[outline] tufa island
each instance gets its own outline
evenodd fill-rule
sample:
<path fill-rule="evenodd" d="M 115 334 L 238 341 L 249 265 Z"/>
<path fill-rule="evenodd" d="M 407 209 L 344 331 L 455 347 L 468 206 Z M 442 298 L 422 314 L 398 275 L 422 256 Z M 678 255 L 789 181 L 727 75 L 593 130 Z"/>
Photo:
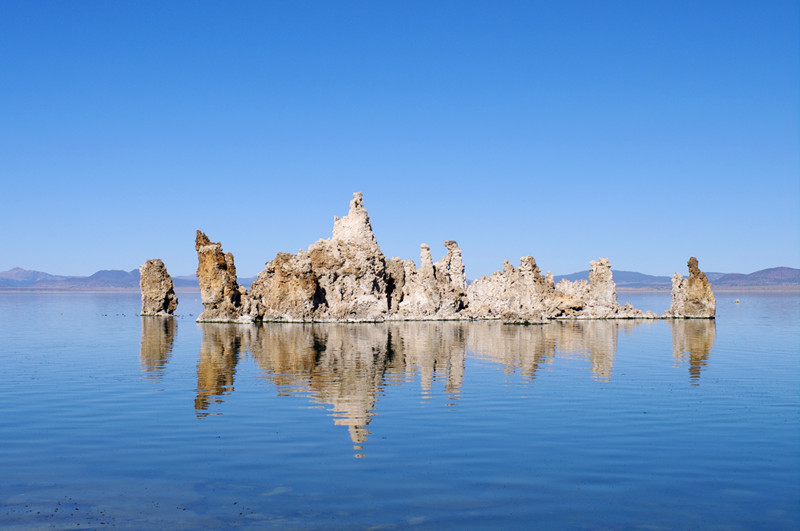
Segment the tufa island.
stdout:
<path fill-rule="evenodd" d="M 505 260 L 502 270 L 467 283 L 460 249 L 455 241 L 445 240 L 446 255 L 434 263 L 429 245 L 421 244 L 420 268 L 411 260 L 385 257 L 377 243 L 361 193 L 354 193 L 348 214 L 341 218 L 335 217 L 332 238 L 319 240 L 297 254 L 280 253 L 268 263 L 248 290 L 238 285 L 233 255 L 198 229 L 195 242 L 198 259 L 197 273 L 204 309 L 196 321 L 240 323 L 267 322 L 369 322 L 419 320 L 497 320 L 509 323 L 542 323 L 554 320 L 577 319 L 714 319 L 716 304 L 710 283 L 693 256 L 688 262 L 689 278 L 676 274 L 672 277 L 671 306 L 662 316 L 619 303 L 609 261 L 605 257 L 592 262 L 588 280 L 570 281 L 565 279 L 555 284 L 551 272 L 543 275 L 532 256 L 522 257 L 518 268 Z M 172 315 L 177 307 L 177 300 L 171 279 L 162 261 L 157 259 L 141 265 L 142 315 Z"/>

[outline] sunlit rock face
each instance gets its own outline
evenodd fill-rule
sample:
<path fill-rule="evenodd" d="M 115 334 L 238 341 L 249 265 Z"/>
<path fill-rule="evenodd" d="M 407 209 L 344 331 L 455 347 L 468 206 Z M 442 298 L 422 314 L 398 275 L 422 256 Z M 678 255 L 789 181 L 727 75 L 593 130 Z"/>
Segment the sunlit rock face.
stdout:
<path fill-rule="evenodd" d="M 608 258 L 599 257 L 597 261 L 590 261 L 589 280 L 571 281 L 564 279 L 559 282 L 555 289 L 560 295 L 571 301 L 570 306 L 565 309 L 564 313 L 555 317 L 567 317 L 589 319 L 618 319 L 641 318 L 658 318 L 654 312 L 642 312 L 628 303 L 620 305 L 617 299 L 616 287 Z"/>
<path fill-rule="evenodd" d="M 656 318 L 655 313 L 638 311 L 628 304 L 622 306 L 617 302 L 616 289 L 608 259 L 603 258 L 590 262 L 591 268 L 588 280 L 573 281 L 563 280 L 555 287 L 550 272 L 543 277 L 532 256 L 522 257 L 518 269 L 506 261 L 503 270 L 476 280 L 468 288 L 468 313 L 475 318 L 492 318 L 514 322 L 542 322 L 552 319 L 609 319 L 632 318 Z"/>
<path fill-rule="evenodd" d="M 687 263 L 690 277 L 686 278 L 677 273 L 672 277 L 671 306 L 664 314 L 664 318 L 715 318 L 716 301 L 706 274 L 699 269 L 698 262 L 695 257 L 691 257 Z"/>
<path fill-rule="evenodd" d="M 505 261 L 502 271 L 477 279 L 470 284 L 467 291 L 469 314 L 476 318 L 491 318 L 509 321 L 532 322 L 542 322 L 552 317 L 577 308 L 575 301 L 562 297 L 557 294 L 551 277 L 543 276 L 533 257 L 527 256 L 520 259 L 520 265 L 516 269 L 510 262 Z"/>
<path fill-rule="evenodd" d="M 139 267 L 140 275 L 140 286 L 142 302 L 141 316 L 167 315 L 172 315 L 177 307 L 178 299 L 174 291 L 173 282 L 162 260 L 158 259 L 152 259 Z"/>
<path fill-rule="evenodd" d="M 538 323 L 554 319 L 596 319 L 657 318 L 655 314 L 634 309 L 630 304 L 620 305 L 617 301 L 616 288 L 608 259 L 602 258 L 592 262 L 588 281 L 571 282 L 563 280 L 555 287 L 552 274 L 543 275 L 532 256 L 523 257 L 518 268 L 506 261 L 502 270 L 474 281 L 468 287 L 461 250 L 455 240 L 444 241 L 446 255 L 435 263 L 429 245 L 421 244 L 419 269 L 412 260 L 385 257 L 378 244 L 361 193 L 354 193 L 347 216 L 334 218 L 332 238 L 316 241 L 305 251 L 296 254 L 280 253 L 266 266 L 248 291 L 237 285 L 233 254 L 223 252 L 220 244 L 211 242 L 204 233 L 197 231 L 198 275 L 204 309 L 197 321 L 251 322 L 262 321 L 313 322 L 375 322 L 395 320 L 455 320 L 494 319 L 509 322 Z"/>
<path fill-rule="evenodd" d="M 220 242 L 211 242 L 205 234 L 198 230 L 196 236 L 195 248 L 198 254 L 198 266 L 197 273 L 204 309 L 198 318 L 198 322 L 249 322 L 253 319 L 243 312 L 242 299 L 245 289 L 239 287 L 236 276 L 233 253 L 223 253 Z"/>
<path fill-rule="evenodd" d="M 395 303 L 391 308 L 392 318 L 399 319 L 448 319 L 459 318 L 467 303 L 465 270 L 458 244 L 451 239 L 444 242 L 447 251 L 445 256 L 437 262 L 433 262 L 430 247 L 426 244 L 421 244 L 420 269 L 416 268 L 413 261 L 394 258 L 389 268 L 394 288 L 396 290 Z"/>
<path fill-rule="evenodd" d="M 288 253 L 279 253 L 273 261 L 267 262 L 266 267 L 252 284 L 250 292 L 245 298 L 243 305 L 243 313 L 256 320 L 310 321 L 317 317 L 322 298 L 318 279 L 312 268 L 311 261 L 307 253 L 302 251 L 296 255 Z"/>

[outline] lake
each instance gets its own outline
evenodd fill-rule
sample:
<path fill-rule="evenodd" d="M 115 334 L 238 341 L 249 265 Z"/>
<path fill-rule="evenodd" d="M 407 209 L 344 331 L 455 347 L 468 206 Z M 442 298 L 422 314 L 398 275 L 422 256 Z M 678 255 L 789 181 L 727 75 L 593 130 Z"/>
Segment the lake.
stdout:
<path fill-rule="evenodd" d="M 800 525 L 800 295 L 718 293 L 717 321 L 587 321 L 518 326 L 484 322 L 452 323 L 201 325 L 194 322 L 201 309 L 198 293 L 181 293 L 178 318 L 139 317 L 139 294 L 0 294 L 0 439 L 0 526 L 4 529 L 120 528 L 125 529 L 279 528 L 552 529 L 797 529 Z M 638 307 L 663 312 L 669 304 L 669 294 L 620 294 Z"/>

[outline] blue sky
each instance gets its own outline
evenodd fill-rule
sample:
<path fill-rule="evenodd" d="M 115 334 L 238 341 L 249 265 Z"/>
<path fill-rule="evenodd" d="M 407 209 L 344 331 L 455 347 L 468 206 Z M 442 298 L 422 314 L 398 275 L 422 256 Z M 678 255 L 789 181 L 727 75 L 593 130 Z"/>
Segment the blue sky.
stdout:
<path fill-rule="evenodd" d="M 168 2 L 0 2 L 0 247 L 0 272 L 16 266 L 61 274 L 88 275 L 99 269 L 132 269 L 150 258 L 161 257 L 173 275 L 195 272 L 194 230 L 200 228 L 234 254 L 240 275 L 254 275 L 279 251 L 293 252 L 331 234 L 333 215 L 345 215 L 352 192 L 362 191 L 383 253 L 418 260 L 420 242 L 431 244 L 435 260 L 444 253 L 443 239 L 459 241 L 470 279 L 500 269 L 503 260 L 532 254 L 542 269 L 564 274 L 585 269 L 596 256 L 608 256 L 614 269 L 666 275 L 683 272 L 689 255 L 697 256 L 704 271 L 745 272 L 781 265 L 800 267 L 800 5 L 796 2 Z"/>

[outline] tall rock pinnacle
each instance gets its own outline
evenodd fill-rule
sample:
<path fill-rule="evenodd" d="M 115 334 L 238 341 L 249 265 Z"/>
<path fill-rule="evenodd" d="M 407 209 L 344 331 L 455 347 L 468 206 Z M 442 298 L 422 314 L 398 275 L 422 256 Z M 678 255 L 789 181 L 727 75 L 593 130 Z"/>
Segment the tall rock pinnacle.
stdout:
<path fill-rule="evenodd" d="M 178 299 L 174 291 L 173 282 L 162 260 L 158 259 L 152 259 L 139 267 L 140 275 L 140 286 L 142 301 L 141 315 L 145 316 L 166 315 L 172 315 L 177 307 Z"/>

